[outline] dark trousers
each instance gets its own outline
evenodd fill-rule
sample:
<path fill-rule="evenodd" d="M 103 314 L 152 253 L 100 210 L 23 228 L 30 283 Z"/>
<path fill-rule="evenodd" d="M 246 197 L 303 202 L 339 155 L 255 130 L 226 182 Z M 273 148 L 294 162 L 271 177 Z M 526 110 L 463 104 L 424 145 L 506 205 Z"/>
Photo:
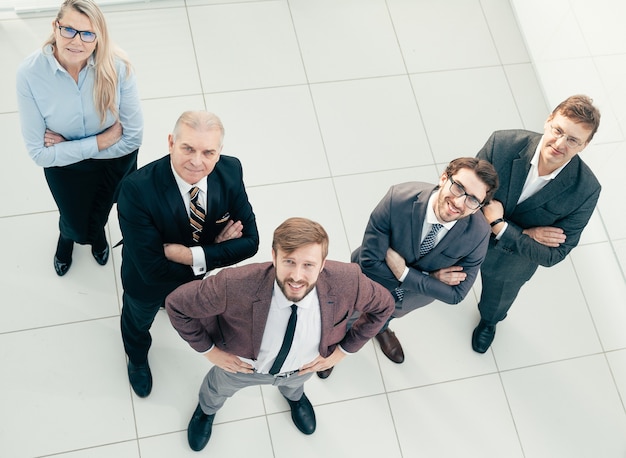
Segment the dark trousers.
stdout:
<path fill-rule="evenodd" d="M 59 228 L 62 237 L 80 244 L 91 244 L 98 250 L 104 249 L 105 243 L 104 227 L 107 222 L 112 206 L 116 202 L 119 189 L 119 184 L 124 177 L 137 169 L 137 161 L 138 149 L 133 152 L 120 158 L 99 160 L 95 159 L 86 160 L 63 167 L 54 167 L 44 168 L 44 173 L 50 190 L 59 210 L 60 215 Z"/>
<path fill-rule="evenodd" d="M 509 310 L 517 296 L 521 288 L 526 282 L 526 280 L 512 279 L 514 280 L 505 280 L 494 279 L 481 273 L 482 285 L 481 297 L 478 306 L 481 319 L 492 326 L 505 319 Z"/>
<path fill-rule="evenodd" d="M 160 300 L 152 302 L 139 300 L 131 297 L 127 294 L 123 292 L 123 305 L 121 317 L 121 332 L 125 351 L 131 361 L 137 365 L 147 362 L 148 353 L 152 340 L 149 330 L 160 308 L 164 303 L 164 298 Z"/>

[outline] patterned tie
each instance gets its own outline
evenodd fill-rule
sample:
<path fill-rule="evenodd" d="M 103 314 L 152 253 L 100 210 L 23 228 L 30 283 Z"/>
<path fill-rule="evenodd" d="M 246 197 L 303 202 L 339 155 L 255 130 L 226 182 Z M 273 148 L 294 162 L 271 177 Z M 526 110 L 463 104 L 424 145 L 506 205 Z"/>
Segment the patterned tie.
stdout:
<path fill-rule="evenodd" d="M 392 295 L 394 298 L 396 302 L 401 302 L 403 301 L 404 293 L 405 290 L 402 288 L 396 287 L 395 289 L 391 291 Z"/>
<path fill-rule="evenodd" d="M 270 375 L 275 375 L 279 373 L 281 368 L 285 361 L 290 350 L 293 340 L 295 332 L 297 317 L 297 304 L 291 304 L 291 314 L 288 323 L 283 341 L 277 357 L 269 371 Z"/>
<path fill-rule="evenodd" d="M 436 223 L 432 225 L 430 230 L 424 239 L 419 248 L 419 257 L 422 257 L 430 251 L 431 251 L 435 244 L 436 239 L 438 231 L 444 226 L 440 224 Z"/>
<path fill-rule="evenodd" d="M 421 258 L 430 251 L 435 245 L 437 234 L 443 225 L 436 223 L 432 225 L 430 230 L 424 239 L 419 248 L 419 257 Z M 398 287 L 394 288 L 396 289 L 390 291 L 396 302 L 402 302 L 405 294 L 405 289 Z"/>
<path fill-rule="evenodd" d="M 199 241 L 205 219 L 205 212 L 198 200 L 200 193 L 200 189 L 195 185 L 190 191 L 190 223 L 192 230 L 192 236 L 195 243 Z"/>

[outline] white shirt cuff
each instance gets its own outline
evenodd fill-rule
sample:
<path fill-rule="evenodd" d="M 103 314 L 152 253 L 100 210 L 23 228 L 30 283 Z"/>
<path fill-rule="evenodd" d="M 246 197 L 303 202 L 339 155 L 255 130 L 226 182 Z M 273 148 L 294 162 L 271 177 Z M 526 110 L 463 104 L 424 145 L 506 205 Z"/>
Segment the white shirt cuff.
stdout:
<path fill-rule="evenodd" d="M 341 345 L 338 345 L 338 348 L 346 355 L 350 355 L 354 353 L 347 352 Z"/>
<path fill-rule="evenodd" d="M 196 276 L 206 274 L 206 261 L 203 249 L 199 246 L 194 246 L 190 248 L 192 255 L 192 261 L 193 263 L 191 267 L 193 271 Z"/>
<path fill-rule="evenodd" d="M 495 236 L 496 240 L 500 240 L 502 236 L 508 227 L 508 221 L 507 223 L 505 220 L 504 225 L 497 235 Z"/>

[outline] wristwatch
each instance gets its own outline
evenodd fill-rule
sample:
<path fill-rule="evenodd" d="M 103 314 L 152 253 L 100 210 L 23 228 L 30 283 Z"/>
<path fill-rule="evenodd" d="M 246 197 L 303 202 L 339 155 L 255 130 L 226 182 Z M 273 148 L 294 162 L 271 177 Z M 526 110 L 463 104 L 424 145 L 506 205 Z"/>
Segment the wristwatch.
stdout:
<path fill-rule="evenodd" d="M 493 227 L 498 224 L 502 222 L 505 222 L 504 218 L 498 218 L 490 223 L 490 226 Z"/>

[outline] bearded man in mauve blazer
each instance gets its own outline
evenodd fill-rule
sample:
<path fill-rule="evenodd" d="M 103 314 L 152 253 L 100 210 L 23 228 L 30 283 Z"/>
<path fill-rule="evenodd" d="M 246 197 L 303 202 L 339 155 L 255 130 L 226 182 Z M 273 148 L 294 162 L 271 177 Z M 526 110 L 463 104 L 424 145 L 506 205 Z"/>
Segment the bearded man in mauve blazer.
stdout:
<path fill-rule="evenodd" d="M 190 282 L 173 291 L 166 300 L 166 307 L 173 325 L 183 339 L 196 351 L 203 354 L 213 365 L 200 388 L 199 402 L 188 426 L 188 443 L 193 450 L 203 450 L 210 438 L 215 415 L 229 397 L 242 388 L 259 385 L 274 385 L 287 400 L 295 426 L 304 434 L 312 434 L 316 428 L 316 419 L 312 405 L 304 393 L 304 384 L 314 372 L 326 370 L 341 361 L 347 354 L 356 352 L 379 330 L 393 310 L 394 300 L 385 288 L 364 276 L 357 265 L 326 260 L 328 249 L 328 235 L 321 225 L 305 218 L 289 218 L 275 230 L 272 245 L 272 262 L 253 264 L 225 269 L 201 281 Z M 349 328 L 349 320 L 355 311 L 361 312 L 360 318 Z"/>
<path fill-rule="evenodd" d="M 505 318 L 520 289 L 532 276 L 539 265 L 550 267 L 562 261 L 576 245 L 596 206 L 601 190 L 600 184 L 593 173 L 578 155 L 590 142 L 599 126 L 600 113 L 588 96 L 576 95 L 568 98 L 556 107 L 545 122 L 543 134 L 521 130 L 496 131 L 476 156 L 492 163 L 499 174 L 501 184 L 491 204 L 482 209 L 492 228 L 492 234 L 486 259 L 481 268 L 482 290 L 479 308 L 481 319 L 472 336 L 472 347 L 476 352 L 485 353 L 494 340 L 497 323 Z"/>
<path fill-rule="evenodd" d="M 182 113 L 168 139 L 170 154 L 143 167 L 122 181 L 118 203 L 119 221 L 123 237 L 121 276 L 124 290 L 121 323 L 122 338 L 128 358 L 128 376 L 133 389 L 139 397 L 149 396 L 152 386 L 152 376 L 148 362 L 148 352 L 151 344 L 150 327 L 166 296 L 181 284 L 203 277 L 209 271 L 234 264 L 254 255 L 258 251 L 259 238 L 255 217 L 244 186 L 241 165 L 238 159 L 221 155 L 224 129 L 220 119 L 212 113 L 198 111 Z"/>
<path fill-rule="evenodd" d="M 361 246 L 352 253 L 352 261 L 358 263 L 366 275 L 389 289 L 396 298 L 395 310 L 391 318 L 399 318 L 416 309 L 437 300 L 450 304 L 456 304 L 462 301 L 471 289 L 486 254 L 489 237 L 489 227 L 480 211 L 481 207 L 489 202 L 498 186 L 498 177 L 490 162 L 469 157 L 456 159 L 450 162 L 441 176 L 437 185 L 417 182 L 399 184 L 392 187 L 373 211 L 368 222 Z M 398 339 L 386 324 L 376 336 L 382 351 L 390 360 L 398 364 L 404 362 L 404 351 Z M 330 374 L 326 371 L 317 375 L 324 379 Z M 438 231 L 431 239 L 429 235 L 434 228 Z"/>

